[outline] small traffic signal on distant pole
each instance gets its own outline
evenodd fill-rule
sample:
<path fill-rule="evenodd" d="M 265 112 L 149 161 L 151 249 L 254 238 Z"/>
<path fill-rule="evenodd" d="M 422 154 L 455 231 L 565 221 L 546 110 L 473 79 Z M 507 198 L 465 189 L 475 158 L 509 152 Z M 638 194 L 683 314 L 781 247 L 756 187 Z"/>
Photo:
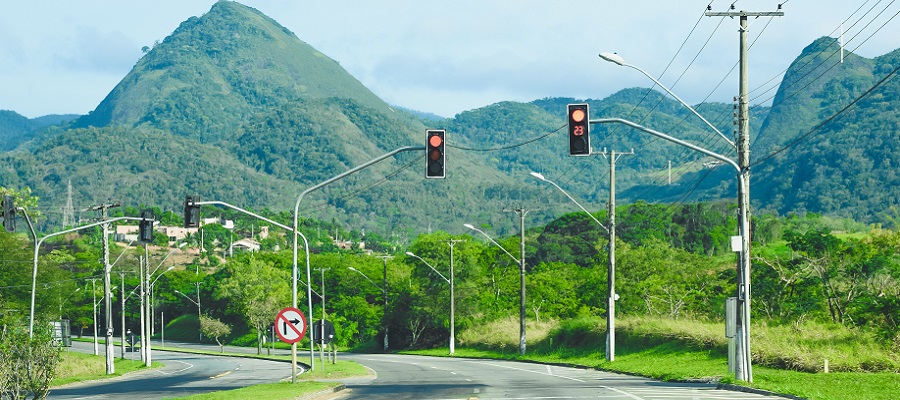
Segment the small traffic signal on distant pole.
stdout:
<path fill-rule="evenodd" d="M 141 217 L 142 219 L 139 223 L 139 241 L 141 242 L 148 243 L 153 242 L 153 228 L 154 216 L 152 211 L 148 210 L 141 211 Z"/>
<path fill-rule="evenodd" d="M 590 130 L 589 117 L 589 107 L 585 102 L 580 104 L 569 104 L 567 108 L 568 132 L 570 149 L 568 153 L 572 156 L 588 156 L 591 152 L 589 128 Z"/>
<path fill-rule="evenodd" d="M 184 228 L 194 228 L 199 227 L 200 206 L 194 203 L 199 202 L 199 196 L 187 196 L 184 205 Z"/>
<path fill-rule="evenodd" d="M 3 224 L 7 232 L 13 232 L 16 230 L 15 219 L 15 214 L 16 210 L 13 196 L 5 195 L 2 200 L 2 210 Z"/>
<path fill-rule="evenodd" d="M 445 178 L 445 130 L 426 130 L 426 178 Z"/>

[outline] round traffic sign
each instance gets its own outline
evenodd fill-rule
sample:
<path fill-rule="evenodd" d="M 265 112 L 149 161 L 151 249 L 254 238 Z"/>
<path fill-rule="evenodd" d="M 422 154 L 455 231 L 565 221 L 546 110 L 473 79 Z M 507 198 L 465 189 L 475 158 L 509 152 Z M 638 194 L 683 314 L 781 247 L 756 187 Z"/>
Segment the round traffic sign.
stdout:
<path fill-rule="evenodd" d="M 283 342 L 291 344 L 298 342 L 303 338 L 306 332 L 307 328 L 306 318 L 299 309 L 292 307 L 288 307 L 281 310 L 277 315 L 275 320 L 275 324 L 276 333 Z"/>

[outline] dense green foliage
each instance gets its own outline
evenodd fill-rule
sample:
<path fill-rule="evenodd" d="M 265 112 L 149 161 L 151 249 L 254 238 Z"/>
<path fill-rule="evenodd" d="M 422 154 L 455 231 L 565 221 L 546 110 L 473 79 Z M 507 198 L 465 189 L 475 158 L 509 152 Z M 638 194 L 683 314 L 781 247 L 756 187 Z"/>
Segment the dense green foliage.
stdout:
<path fill-rule="evenodd" d="M 418 236 L 408 247 L 384 241 L 377 244 L 393 257 L 383 260 L 356 248 L 341 250 L 333 244 L 332 238 L 368 239 L 359 232 L 342 231 L 339 226 L 306 220 L 302 229 L 311 242 L 311 276 L 306 275 L 304 252 L 300 250 L 298 305 L 307 314 L 305 282 L 313 284 L 313 320 L 325 316 L 337 327 L 336 345 L 380 350 L 387 325 L 390 349 L 421 348 L 444 345 L 450 329 L 449 288 L 452 240 L 456 332 L 474 331 L 519 314 L 519 264 L 496 246 L 475 237 L 437 232 Z M 900 260 L 896 256 L 900 243 L 900 231 L 871 229 L 849 221 L 811 215 L 782 217 L 764 215 L 757 218 L 752 277 L 754 322 L 799 330 L 808 321 L 841 325 L 870 338 L 867 346 L 896 347 L 900 313 Z M 653 316 L 669 320 L 721 321 L 725 299 L 735 293 L 735 264 L 725 237 L 735 226 L 733 206 L 728 203 L 702 203 L 668 206 L 639 203 L 618 208 L 616 271 L 617 315 L 628 317 Z M 152 270 L 167 253 L 182 253 L 174 271 L 157 270 L 155 310 L 171 322 L 181 315 L 192 316 L 175 331 L 167 333 L 168 339 L 197 340 L 197 306 L 176 294 L 176 290 L 202 300 L 202 314 L 234 328 L 220 340 L 259 346 L 278 309 L 289 305 L 291 264 L 290 236 L 277 231 L 267 239 L 271 250 L 223 257 L 223 246 L 236 231 L 245 234 L 255 230 L 246 219 L 237 219 L 235 232 L 214 223 L 204 228 L 204 253 L 197 252 L 201 243 L 193 235 L 184 249 L 155 248 L 150 252 Z M 607 243 L 605 232 L 583 214 L 567 214 L 545 226 L 531 229 L 525 235 L 526 318 L 533 322 L 602 318 L 606 311 Z M 86 235 L 52 240 L 40 255 L 38 313 L 43 318 L 66 316 L 76 322 L 74 332 L 91 334 L 92 288 L 87 279 L 99 276 L 99 236 L 94 230 Z M 3 268 L 0 277 L 5 286 L 0 297 L 4 308 L 27 308 L 29 276 L 25 267 L 30 257 L 23 237 L 0 233 Z M 124 273 L 126 293 L 136 285 L 136 254 L 122 259 L 113 271 Z M 760 352 L 759 363 L 776 367 L 796 368 L 796 361 Z M 125 307 L 126 328 L 137 329 L 137 303 L 132 299 Z M 514 257 L 520 257 L 518 234 L 498 240 Z M 897 360 L 850 369 L 892 370 Z M 119 316 L 121 304 L 114 300 L 114 313 Z M 214 214 L 214 208 L 204 208 L 204 214 Z M 596 218 L 607 223 L 602 212 Z M 783 336 L 765 339 L 773 343 Z M 121 251 L 115 246 L 112 259 Z M 419 257 L 403 255 L 407 250 Z"/>

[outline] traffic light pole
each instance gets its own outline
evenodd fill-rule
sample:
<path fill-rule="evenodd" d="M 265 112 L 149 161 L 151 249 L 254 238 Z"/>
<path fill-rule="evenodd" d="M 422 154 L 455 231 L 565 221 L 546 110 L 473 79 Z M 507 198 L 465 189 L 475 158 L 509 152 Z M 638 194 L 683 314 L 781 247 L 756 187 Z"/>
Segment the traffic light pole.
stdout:
<path fill-rule="evenodd" d="M 421 151 L 427 148 L 424 146 L 407 146 L 396 149 L 333 177 L 309 188 L 302 192 L 298 197 L 295 204 L 292 229 L 293 233 L 292 288 L 292 307 L 297 308 L 297 290 L 298 268 L 297 262 L 298 250 L 298 218 L 300 205 L 305 195 L 346 177 L 369 167 L 385 159 L 393 156 L 399 153 L 409 151 Z M 296 382 L 296 342 L 292 346 L 292 370 L 291 383 Z M 306 256 L 307 282 L 311 282 L 311 272 L 309 262 L 309 257 L 308 242 L 304 239 L 306 250 Z M 312 303 L 311 288 L 308 283 L 308 292 L 307 296 L 309 315 L 312 316 Z M 315 356 L 313 346 L 310 346 L 310 364 L 311 368 L 315 368 L 314 364 Z"/>
<path fill-rule="evenodd" d="M 33 271 L 33 278 L 31 296 L 31 300 L 29 326 L 29 337 L 33 337 L 34 325 L 35 304 L 36 286 L 39 250 L 42 243 L 49 238 L 75 232 L 109 223 L 126 220 L 131 221 L 142 221 L 142 218 L 128 217 L 118 217 L 62 231 L 49 234 L 36 241 L 34 248 Z"/>

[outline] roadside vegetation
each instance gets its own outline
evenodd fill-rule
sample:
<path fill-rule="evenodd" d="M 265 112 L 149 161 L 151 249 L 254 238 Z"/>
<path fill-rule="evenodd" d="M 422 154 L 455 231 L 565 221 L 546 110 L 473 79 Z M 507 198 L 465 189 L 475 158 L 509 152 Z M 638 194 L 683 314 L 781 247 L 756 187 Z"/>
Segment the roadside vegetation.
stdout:
<path fill-rule="evenodd" d="M 900 230 L 811 214 L 780 216 L 760 214 L 753 221 L 751 349 L 756 373 L 754 385 L 765 385 L 766 368 L 816 380 L 828 359 L 831 378 L 836 373 L 865 374 L 872 378 L 900 372 Z M 450 242 L 454 240 L 455 325 L 461 351 L 483 351 L 508 357 L 516 356 L 520 290 L 518 256 L 520 236 L 497 237 L 497 245 L 474 236 L 432 232 L 403 243 L 307 219 L 300 226 L 310 243 L 310 264 L 317 273 L 300 279 L 327 296 L 327 304 L 314 294 L 312 312 L 307 311 L 304 286 L 298 296 L 308 323 L 326 316 L 336 329 L 334 344 L 343 350 L 382 351 L 386 327 L 391 352 L 446 347 L 450 326 L 449 298 Z M 639 202 L 617 208 L 616 281 L 619 348 L 614 368 L 624 368 L 630 358 L 652 351 L 677 361 L 682 353 L 709 365 L 695 368 L 686 362 L 673 362 L 673 370 L 641 370 L 636 366 L 628 371 L 659 378 L 686 377 L 731 382 L 724 359 L 724 304 L 735 292 L 735 257 L 730 248 L 730 236 L 736 231 L 735 208 L 732 203 L 654 204 Z M 203 235 L 189 235 L 183 242 L 169 243 L 161 232 L 148 250 L 154 282 L 155 337 L 192 342 L 200 338 L 197 302 L 204 321 L 218 321 L 226 328 L 204 333 L 203 342 L 255 347 L 260 356 L 273 344 L 271 326 L 275 312 L 289 304 L 292 255 L 289 236 L 274 230 L 260 240 L 261 252 L 229 254 L 224 245 L 258 232 L 258 221 L 207 206 L 201 214 L 235 222 L 233 230 L 216 223 L 204 225 Z M 525 231 L 526 316 L 529 342 L 529 355 L 603 368 L 605 331 L 608 246 L 606 233 L 584 213 L 571 213 Z M 104 295 L 85 282 L 100 275 L 100 233 L 91 231 L 48 241 L 39 261 L 37 312 L 44 321 L 61 317 L 72 321 L 75 335 L 92 332 L 92 301 Z M 0 273 L 3 309 L 28 309 L 30 273 L 19 265 L 29 263 L 32 255 L 25 236 L 0 232 Z M 137 284 L 138 256 L 126 254 L 115 267 L 126 296 Z M 126 328 L 139 332 L 139 301 L 129 299 L 123 311 L 117 292 L 112 313 L 125 314 Z M 160 219 L 177 226 L 181 222 L 178 215 L 157 210 Z M 21 325 L 23 314 L 3 316 L 6 326 Z M 122 243 L 112 248 L 111 260 L 131 249 Z M 287 224 L 290 215 L 262 212 Z M 604 210 L 593 215 L 602 222 L 608 219 Z M 126 207 L 124 215 L 137 215 L 139 210 Z M 299 346 L 308 346 L 309 334 Z"/>
<path fill-rule="evenodd" d="M 115 373 L 110 375 L 105 374 L 106 363 L 105 356 L 64 351 L 61 354 L 61 359 L 55 371 L 55 375 L 51 383 L 52 387 L 62 386 L 69 383 L 102 379 L 124 375 L 129 373 L 146 369 L 145 363 L 139 359 L 122 359 L 117 357 L 114 359 Z M 152 362 L 151 369 L 163 366 L 158 362 Z"/>

